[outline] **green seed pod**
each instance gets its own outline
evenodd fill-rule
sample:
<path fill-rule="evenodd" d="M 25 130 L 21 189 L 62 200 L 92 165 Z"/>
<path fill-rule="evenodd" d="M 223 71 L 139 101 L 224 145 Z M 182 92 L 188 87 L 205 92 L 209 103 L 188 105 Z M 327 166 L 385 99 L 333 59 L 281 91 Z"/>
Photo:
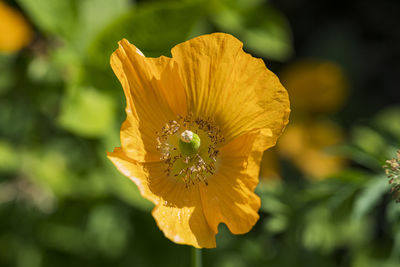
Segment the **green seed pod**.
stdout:
<path fill-rule="evenodd" d="M 198 135 L 188 130 L 184 130 L 186 131 L 182 132 L 181 137 L 179 141 L 179 148 L 182 155 L 186 156 L 190 156 L 196 154 L 200 147 L 200 139 Z"/>

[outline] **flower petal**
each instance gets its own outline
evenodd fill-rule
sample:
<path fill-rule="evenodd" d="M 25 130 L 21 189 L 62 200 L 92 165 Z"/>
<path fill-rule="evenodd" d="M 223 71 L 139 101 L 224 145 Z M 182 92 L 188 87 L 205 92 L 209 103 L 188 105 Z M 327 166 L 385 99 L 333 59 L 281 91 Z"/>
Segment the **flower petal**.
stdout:
<path fill-rule="evenodd" d="M 177 66 L 172 59 L 166 57 L 152 58 L 147 58 L 138 52 L 137 48 L 124 39 L 119 42 L 119 48 L 111 55 L 111 65 L 116 75 L 120 81 L 124 89 L 127 105 L 126 109 L 127 117 L 121 128 L 121 140 L 122 150 L 131 158 L 140 162 L 149 161 L 157 161 L 160 157 L 156 147 L 156 132 L 160 130 L 169 120 L 176 119 L 177 114 L 186 115 L 186 97 L 178 76 Z"/>
<path fill-rule="evenodd" d="M 200 184 L 200 188 L 204 211 L 205 215 L 210 226 L 213 231 L 218 232 L 218 223 L 222 222 L 226 224 L 232 233 L 237 234 L 242 234 L 247 232 L 252 228 L 259 218 L 258 211 L 260 207 L 260 198 L 253 192 L 258 183 L 259 164 L 262 156 L 263 149 L 268 139 L 266 137 L 267 132 L 258 132 L 244 135 L 233 141 L 221 149 L 220 161 L 217 173 L 208 179 L 208 185 Z"/>
<path fill-rule="evenodd" d="M 172 49 L 173 58 L 178 62 L 181 78 L 187 94 L 188 110 L 198 117 L 212 117 L 220 128 L 227 143 L 237 137 L 250 131 L 264 128 L 272 130 L 272 143 L 274 143 L 287 123 L 290 110 L 287 92 L 280 83 L 277 77 L 265 67 L 264 62 L 244 52 L 242 48 L 242 43 L 231 35 L 220 33 L 215 33 L 198 37 L 178 45 Z"/>
<path fill-rule="evenodd" d="M 114 152 L 108 152 L 107 155 L 108 157 L 116 167 L 119 171 L 131 180 L 136 184 L 139 190 L 141 195 L 155 204 L 157 204 L 158 200 L 157 196 L 152 193 L 149 188 L 147 178 L 148 173 L 144 167 L 143 163 L 136 162 L 124 154 L 122 148 L 118 147 L 114 149 Z"/>
<path fill-rule="evenodd" d="M 126 156 L 119 147 L 112 153 L 108 153 L 108 157 L 121 172 L 132 180 L 138 187 L 142 196 L 151 201 L 156 205 L 152 212 L 158 226 L 164 233 L 166 237 L 177 243 L 186 244 L 198 247 L 205 247 L 210 248 L 216 246 L 215 239 L 215 234 L 208 225 L 204 215 L 198 186 L 191 186 L 186 188 L 184 183 L 172 177 L 166 177 L 164 170 L 164 162 L 140 163 L 136 162 Z"/>
<path fill-rule="evenodd" d="M 204 214 L 198 186 L 191 186 L 187 188 L 183 187 L 172 187 L 168 196 L 169 201 L 164 201 L 153 210 L 152 214 L 156 221 L 158 226 L 162 230 L 166 237 L 177 243 L 191 245 L 200 248 L 204 247 L 208 248 L 212 248 L 216 246 L 215 236 L 216 232 L 212 231 L 207 222 Z"/>
<path fill-rule="evenodd" d="M 178 65 L 174 60 L 171 60 L 168 66 L 161 72 L 160 79 L 156 81 L 158 81 L 158 87 L 163 97 L 164 97 L 175 114 L 182 116 L 187 116 L 187 106 L 186 93 L 184 89 L 183 85 L 180 79 Z M 155 61 L 158 59 L 148 58 L 148 60 Z"/>

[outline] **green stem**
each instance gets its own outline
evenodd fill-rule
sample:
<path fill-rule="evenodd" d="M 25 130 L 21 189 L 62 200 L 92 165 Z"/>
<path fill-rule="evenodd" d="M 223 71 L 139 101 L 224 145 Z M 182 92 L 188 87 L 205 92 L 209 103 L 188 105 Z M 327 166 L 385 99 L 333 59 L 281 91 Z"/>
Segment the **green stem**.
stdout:
<path fill-rule="evenodd" d="M 191 250 L 191 266 L 194 267 L 202 267 L 202 253 L 201 249 L 198 249 L 194 247 L 192 247 Z"/>

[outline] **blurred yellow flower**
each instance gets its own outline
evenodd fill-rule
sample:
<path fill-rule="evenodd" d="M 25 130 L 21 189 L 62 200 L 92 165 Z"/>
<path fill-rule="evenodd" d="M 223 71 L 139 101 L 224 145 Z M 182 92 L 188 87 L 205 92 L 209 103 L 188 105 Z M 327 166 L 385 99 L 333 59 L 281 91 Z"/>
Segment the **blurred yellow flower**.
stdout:
<path fill-rule="evenodd" d="M 142 195 L 155 204 L 152 214 L 164 235 L 176 243 L 187 244 L 197 247 L 214 247 L 219 223 L 225 223 L 233 234 L 242 234 L 248 232 L 259 218 L 260 198 L 253 192 L 258 182 L 259 165 L 263 151 L 273 146 L 287 123 L 290 110 L 288 96 L 277 77 L 266 68 L 262 60 L 254 58 L 242 50 L 242 43 L 231 35 L 219 33 L 197 37 L 172 48 L 172 57 L 147 58 L 134 46 L 126 40 L 119 41 L 119 48 L 111 55 L 111 66 L 123 86 L 127 104 L 126 111 L 127 117 L 121 128 L 121 147 L 108 154 L 109 158 L 120 171 L 136 183 Z"/>
<path fill-rule="evenodd" d="M 279 181 L 281 177 L 280 174 L 279 162 L 276 148 L 277 147 L 266 150 L 263 154 L 260 166 L 260 179 L 263 181 L 270 182 L 274 182 Z"/>
<path fill-rule="evenodd" d="M 274 151 L 269 150 L 265 152 L 261 164 L 260 177 L 266 180 L 276 180 L 279 176 L 279 171 L 278 156 L 282 156 L 290 160 L 305 174 L 307 178 L 316 179 L 322 179 L 338 171 L 343 168 L 345 164 L 345 160 L 338 156 L 333 156 L 326 152 L 327 147 L 336 145 L 342 142 L 344 138 L 342 133 L 340 127 L 327 119 L 323 120 L 314 120 L 317 112 L 320 118 L 324 113 L 337 111 L 342 107 L 346 100 L 348 87 L 345 75 L 341 68 L 337 64 L 328 61 L 310 60 L 303 60 L 290 65 L 282 72 L 281 80 L 290 94 L 293 113 L 291 122 Z"/>
<path fill-rule="evenodd" d="M 280 139 L 277 147 L 281 155 L 289 159 L 301 170 L 312 179 L 322 179 L 342 169 L 345 164 L 345 160 L 341 157 L 329 154 L 328 148 L 340 144 L 344 139 L 344 137 L 340 127 L 334 123 L 328 120 L 320 120 L 318 121 L 299 122 L 292 123 L 286 128 L 285 133 Z"/>
<path fill-rule="evenodd" d="M 20 12 L 4 3 L 3 1 L 0 1 L 0 52 L 10 53 L 15 52 L 19 50 L 25 46 L 29 44 L 32 38 L 32 30 L 30 26 L 26 20 Z"/>
<path fill-rule="evenodd" d="M 286 68 L 281 74 L 281 79 L 282 83 L 287 89 L 291 97 L 291 107 L 296 113 L 305 112 L 334 112 L 340 109 L 343 105 L 347 97 L 347 80 L 342 70 L 337 64 L 328 61 L 308 60 L 304 60 L 293 64 Z"/>

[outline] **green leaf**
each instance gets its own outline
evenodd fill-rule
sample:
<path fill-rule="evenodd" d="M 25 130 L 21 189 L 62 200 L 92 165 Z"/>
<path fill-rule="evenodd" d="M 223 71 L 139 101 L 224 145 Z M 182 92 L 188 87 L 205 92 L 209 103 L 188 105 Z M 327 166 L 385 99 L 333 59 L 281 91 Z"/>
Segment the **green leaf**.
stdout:
<path fill-rule="evenodd" d="M 40 239 L 46 246 L 57 250 L 65 253 L 74 254 L 78 254 L 83 251 L 88 252 L 87 235 L 85 235 L 85 231 L 78 227 L 66 223 L 62 224 L 53 222 L 49 220 L 42 224 L 38 230 Z"/>
<path fill-rule="evenodd" d="M 382 154 L 382 153 L 386 148 L 386 143 L 384 139 L 379 133 L 368 127 L 360 126 L 356 127 L 354 127 L 351 134 L 352 136 L 352 142 L 360 148 L 366 152 L 371 155 L 375 155 L 377 156 Z"/>
<path fill-rule="evenodd" d="M 286 33 L 283 28 L 282 28 L 274 22 L 271 22 L 269 26 L 264 26 L 264 29 L 258 29 L 250 30 L 243 35 L 243 40 L 246 44 L 248 48 L 258 55 L 266 58 L 280 61 L 284 61 L 288 59 L 292 54 L 292 50 L 290 37 Z"/>
<path fill-rule="evenodd" d="M 42 0 L 17 0 L 21 6 L 26 12 L 33 21 L 40 29 L 46 33 L 57 35 L 71 39 L 74 32 L 75 27 L 77 27 L 77 17 L 76 0 L 58 0 L 54 1 Z"/>
<path fill-rule="evenodd" d="M 129 0 L 61 0 L 54 1 L 42 0 L 18 0 L 20 4 L 37 26 L 45 33 L 61 37 L 70 42 L 69 44 L 83 52 L 87 50 L 87 46 L 93 37 L 104 27 L 117 17 L 126 11 L 130 4 Z"/>
<path fill-rule="evenodd" d="M 59 150 L 57 148 L 48 146 L 49 147 L 40 147 L 40 149 L 30 149 L 22 152 L 22 163 L 21 170 L 23 174 L 36 184 L 43 188 L 45 190 L 51 190 L 51 193 L 59 197 L 67 195 L 73 191 L 73 187 L 69 185 L 71 180 L 66 178 L 71 176 L 70 170 L 67 165 L 68 161 L 67 156 Z"/>
<path fill-rule="evenodd" d="M 338 146 L 334 150 L 338 152 L 338 154 L 346 157 L 356 162 L 361 165 L 373 170 L 380 171 L 382 170 L 382 165 L 380 161 L 374 156 L 366 152 L 362 149 L 355 145 L 348 144 L 345 144 Z"/>
<path fill-rule="evenodd" d="M 398 106 L 394 106 L 385 109 L 378 114 L 374 119 L 375 124 L 381 129 L 390 134 L 397 139 L 397 142 L 400 143 L 400 107 Z"/>
<path fill-rule="evenodd" d="M 355 170 L 346 170 L 336 174 L 330 178 L 312 184 L 302 192 L 302 197 L 304 201 L 309 202 L 320 203 L 324 201 L 329 201 L 331 208 L 337 207 L 344 201 L 351 196 L 354 191 L 361 187 L 367 178 L 367 174 L 363 172 Z"/>
<path fill-rule="evenodd" d="M 139 6 L 130 10 L 124 15 L 120 17 L 102 31 L 93 42 L 90 47 L 89 52 L 90 60 L 97 65 L 109 67 L 109 58 L 111 54 L 117 47 L 118 40 L 125 38 L 133 43 L 147 56 L 152 56 L 169 55 L 172 47 L 185 40 L 189 35 L 192 28 L 198 20 L 202 12 L 202 7 L 196 3 L 167 3 Z"/>
<path fill-rule="evenodd" d="M 358 246 L 366 241 L 368 228 L 368 224 L 367 222 L 352 220 L 347 216 L 334 216 L 326 206 L 320 205 L 307 212 L 305 215 L 305 220 L 303 236 L 303 244 L 307 249 L 318 250 L 325 253 L 330 252 L 334 249 L 343 246 Z"/>
<path fill-rule="evenodd" d="M 367 213 L 371 211 L 377 204 L 385 193 L 389 192 L 390 187 L 389 186 L 388 179 L 384 176 L 379 176 L 370 180 L 365 186 L 363 190 L 356 200 L 354 204 L 352 215 L 354 219 L 361 219 L 367 215 Z"/>
<path fill-rule="evenodd" d="M 387 209 L 387 218 L 388 222 L 389 222 L 395 226 L 400 225 L 398 222 L 400 221 L 400 204 L 395 202 L 396 201 L 392 201 L 388 204 Z"/>
<path fill-rule="evenodd" d="M 289 220 L 287 216 L 279 215 L 273 215 L 272 217 L 265 221 L 264 227 L 268 232 L 275 233 L 280 233 L 284 231 L 288 228 L 289 224 Z"/>
<path fill-rule="evenodd" d="M 115 19 L 126 12 L 126 11 L 131 5 L 129 0 L 81 0 L 79 3 L 79 26 L 80 24 L 78 35 L 76 39 L 76 46 L 82 49 L 81 53 L 87 51 L 89 45 L 93 39 L 103 28 L 109 24 Z"/>
<path fill-rule="evenodd" d="M 255 3 L 251 5 L 246 5 L 234 0 L 229 0 L 223 4 L 217 6 L 212 17 L 215 24 L 222 30 L 231 33 L 243 41 L 246 48 L 258 55 L 273 60 L 284 61 L 290 57 L 293 53 L 290 27 L 285 17 L 269 5 L 260 6 Z"/>
<path fill-rule="evenodd" d="M 14 68 L 15 68 L 14 63 L 14 56 L 12 55 L 0 54 L 0 97 L 3 93 L 4 94 L 10 90 L 14 84 L 15 82 L 15 76 L 13 72 Z"/>
<path fill-rule="evenodd" d="M 125 214 L 117 206 L 105 205 L 99 205 L 92 209 L 89 215 L 87 229 L 87 240 L 91 242 L 91 247 L 96 249 L 103 254 L 115 258 L 119 256 L 127 244 L 128 232 L 130 226 Z"/>
<path fill-rule="evenodd" d="M 92 88 L 78 87 L 73 89 L 74 93 L 64 99 L 62 106 L 61 113 L 59 117 L 59 122 L 61 126 L 79 135 L 86 137 L 98 137 L 107 133 L 112 126 L 114 121 L 115 106 L 111 97 L 104 93 Z"/>
<path fill-rule="evenodd" d="M 261 210 L 272 214 L 287 214 L 290 210 L 288 206 L 282 202 L 281 201 L 277 196 L 274 196 L 270 194 L 269 195 L 265 193 L 261 195 Z"/>
<path fill-rule="evenodd" d="M 0 171 L 13 171 L 17 169 L 19 165 L 19 151 L 14 147 L 10 144 L 3 140 L 0 140 Z"/>

